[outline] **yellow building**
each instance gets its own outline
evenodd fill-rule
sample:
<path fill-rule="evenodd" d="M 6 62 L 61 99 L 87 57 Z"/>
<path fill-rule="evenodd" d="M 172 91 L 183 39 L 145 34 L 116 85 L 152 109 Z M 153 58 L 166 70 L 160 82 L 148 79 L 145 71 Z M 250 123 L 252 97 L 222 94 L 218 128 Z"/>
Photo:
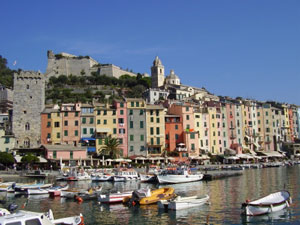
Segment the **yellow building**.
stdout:
<path fill-rule="evenodd" d="M 163 107 L 158 105 L 147 105 L 146 108 L 146 137 L 148 152 L 148 154 L 153 155 L 159 155 L 164 151 L 165 145 L 165 112 Z"/>
<path fill-rule="evenodd" d="M 105 147 L 105 139 L 110 136 L 113 138 L 117 138 L 117 122 L 116 109 L 110 105 L 109 104 L 105 104 L 95 103 L 94 106 L 95 106 L 94 111 L 96 127 L 95 135 L 96 141 L 96 152 L 100 152 L 103 147 L 104 145 Z"/>
<path fill-rule="evenodd" d="M 54 110 L 56 111 L 51 112 L 51 125 L 52 129 L 51 130 L 51 134 L 52 144 L 61 144 L 62 142 L 62 117 L 59 109 Z"/>

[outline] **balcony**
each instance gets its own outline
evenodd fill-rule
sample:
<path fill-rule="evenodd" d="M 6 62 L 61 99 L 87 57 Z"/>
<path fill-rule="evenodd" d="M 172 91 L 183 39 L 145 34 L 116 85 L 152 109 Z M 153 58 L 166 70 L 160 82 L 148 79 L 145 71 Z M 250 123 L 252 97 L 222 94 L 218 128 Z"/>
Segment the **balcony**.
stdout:
<path fill-rule="evenodd" d="M 231 127 L 228 129 L 234 130 L 235 128 L 236 127 Z"/>
<path fill-rule="evenodd" d="M 230 139 L 233 139 L 231 140 L 236 139 L 237 136 L 235 135 L 230 135 Z"/>
<path fill-rule="evenodd" d="M 181 152 L 187 152 L 187 148 L 185 147 L 178 147 L 177 146 L 176 151 Z"/>

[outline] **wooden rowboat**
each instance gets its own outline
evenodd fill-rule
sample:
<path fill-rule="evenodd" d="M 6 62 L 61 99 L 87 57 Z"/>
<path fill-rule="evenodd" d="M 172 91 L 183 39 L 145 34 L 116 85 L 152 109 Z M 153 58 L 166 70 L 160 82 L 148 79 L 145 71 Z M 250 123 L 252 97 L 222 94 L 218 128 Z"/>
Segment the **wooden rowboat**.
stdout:
<path fill-rule="evenodd" d="M 251 201 L 248 200 L 244 203 L 242 205 L 243 212 L 242 213 L 248 216 L 254 216 L 266 214 L 279 211 L 287 207 L 289 207 L 292 202 L 292 200 L 289 192 L 287 191 L 280 191 L 268 195 L 264 197 L 257 200 Z"/>

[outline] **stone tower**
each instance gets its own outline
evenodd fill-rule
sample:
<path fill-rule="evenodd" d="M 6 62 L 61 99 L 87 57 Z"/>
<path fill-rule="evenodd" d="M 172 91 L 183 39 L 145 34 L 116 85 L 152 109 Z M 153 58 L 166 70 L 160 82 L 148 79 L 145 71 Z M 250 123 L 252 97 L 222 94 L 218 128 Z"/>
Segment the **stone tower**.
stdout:
<path fill-rule="evenodd" d="M 159 59 L 157 55 L 155 59 L 153 62 L 153 66 L 151 68 L 151 74 L 152 88 L 158 88 L 163 86 L 164 84 L 164 78 L 165 80 L 164 73 L 164 66 L 162 64 L 160 59 Z"/>
<path fill-rule="evenodd" d="M 45 80 L 44 75 L 39 72 L 29 71 L 22 71 L 19 73 L 14 73 L 14 86 L 13 109 L 13 132 L 15 136 L 16 140 L 15 146 L 19 148 L 35 148 L 40 146 L 41 141 L 41 113 L 45 106 Z"/>

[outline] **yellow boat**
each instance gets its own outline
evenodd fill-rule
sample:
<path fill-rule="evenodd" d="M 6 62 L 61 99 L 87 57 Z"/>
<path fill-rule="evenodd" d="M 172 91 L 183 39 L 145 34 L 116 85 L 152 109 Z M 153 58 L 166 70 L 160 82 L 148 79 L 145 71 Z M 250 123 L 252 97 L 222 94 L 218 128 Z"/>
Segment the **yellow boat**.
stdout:
<path fill-rule="evenodd" d="M 174 188 L 170 187 L 163 187 L 165 188 L 161 188 L 150 191 L 150 189 L 149 189 L 145 192 L 146 191 L 141 192 L 137 191 L 135 195 L 133 192 L 133 196 L 136 198 L 133 198 L 133 201 L 137 201 L 140 205 L 145 205 L 152 204 L 156 203 L 161 200 L 168 200 L 175 197 Z"/>

